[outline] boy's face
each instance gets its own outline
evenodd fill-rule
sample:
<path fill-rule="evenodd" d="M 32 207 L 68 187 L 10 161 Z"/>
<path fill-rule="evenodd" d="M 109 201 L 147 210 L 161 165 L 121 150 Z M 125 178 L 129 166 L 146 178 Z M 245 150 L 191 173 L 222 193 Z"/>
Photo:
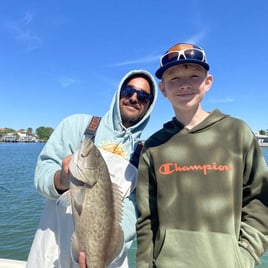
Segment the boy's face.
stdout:
<path fill-rule="evenodd" d="M 197 108 L 202 100 L 204 95 L 210 88 L 213 80 L 212 75 L 208 74 L 206 70 L 202 67 L 198 65 L 194 64 L 183 64 L 181 65 L 176 65 L 166 70 L 163 75 L 162 80 L 159 84 L 160 90 L 164 96 L 168 98 L 176 112 L 177 111 L 189 111 Z"/>

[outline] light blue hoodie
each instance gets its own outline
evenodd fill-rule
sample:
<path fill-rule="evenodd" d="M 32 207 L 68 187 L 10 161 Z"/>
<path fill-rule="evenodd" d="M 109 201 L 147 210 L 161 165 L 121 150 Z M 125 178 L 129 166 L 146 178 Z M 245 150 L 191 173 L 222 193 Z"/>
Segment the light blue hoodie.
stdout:
<path fill-rule="evenodd" d="M 96 132 L 95 143 L 101 149 L 115 152 L 126 160 L 130 159 L 136 147 L 142 132 L 147 124 L 157 99 L 157 85 L 152 75 L 148 72 L 144 70 L 134 70 L 129 72 L 124 76 L 119 84 L 111 103 L 110 108 L 104 116 L 96 114 L 91 115 L 81 114 L 71 115 L 63 120 L 54 131 L 38 157 L 34 180 L 35 186 L 38 192 L 47 199 L 47 204 L 55 204 L 60 195 L 55 188 L 54 183 L 54 175 L 56 171 L 61 169 L 62 161 L 67 155 L 74 153 L 79 146 L 84 135 L 85 130 L 94 115 L 103 117 Z M 120 91 L 123 84 L 137 74 L 145 75 L 150 81 L 152 93 L 154 95 L 154 99 L 143 119 L 136 124 L 128 128 L 123 126 L 119 108 Z M 123 218 L 121 223 L 125 238 L 125 245 L 123 250 L 126 254 L 132 243 L 135 233 L 136 214 L 135 213 L 135 205 L 129 197 L 124 199 Z M 34 241 L 27 263 L 34 263 L 33 256 L 37 256 L 45 253 L 39 253 L 37 247 L 44 247 L 45 241 Z M 40 237 L 34 240 L 42 240 L 45 235 L 35 234 Z M 54 235 L 57 237 L 60 230 L 56 230 Z M 53 210 L 47 206 L 44 211 Z M 57 267 L 67 267 L 59 263 Z M 39 227 L 38 233 L 45 228 Z M 46 220 L 47 216 L 45 211 L 43 216 Z M 62 251 L 59 247 L 58 251 Z M 49 265 L 41 267 L 49 267 Z M 68 267 L 71 267 L 68 262 Z M 119 265 L 113 267 L 120 267 Z M 54 217 L 52 214 L 50 217 Z"/>

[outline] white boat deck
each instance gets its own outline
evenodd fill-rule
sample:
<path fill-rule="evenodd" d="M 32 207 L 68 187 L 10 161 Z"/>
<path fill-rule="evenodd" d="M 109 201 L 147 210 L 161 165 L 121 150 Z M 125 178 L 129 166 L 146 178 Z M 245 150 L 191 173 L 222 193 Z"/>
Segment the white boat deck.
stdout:
<path fill-rule="evenodd" d="M 26 267 L 26 263 L 25 261 L 21 261 L 8 259 L 4 259 L 0 258 L 0 268 L 24 268 Z"/>

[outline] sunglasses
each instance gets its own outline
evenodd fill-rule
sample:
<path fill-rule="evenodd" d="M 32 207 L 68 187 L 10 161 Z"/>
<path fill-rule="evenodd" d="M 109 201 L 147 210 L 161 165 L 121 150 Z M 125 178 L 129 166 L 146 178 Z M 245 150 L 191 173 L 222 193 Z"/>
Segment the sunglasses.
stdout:
<path fill-rule="evenodd" d="M 204 51 L 200 49 L 196 48 L 187 48 L 185 49 L 173 51 L 170 51 L 163 55 L 160 59 L 160 65 L 161 67 L 167 64 L 172 62 L 179 61 L 181 58 L 187 60 L 195 60 L 203 62 L 207 63 L 206 62 L 206 56 Z"/>
<path fill-rule="evenodd" d="M 120 99 L 121 97 L 125 97 L 129 98 L 135 93 L 137 94 L 137 98 L 139 102 L 144 103 L 152 102 L 153 98 L 152 94 L 150 94 L 148 93 L 143 90 L 137 90 L 131 86 L 130 85 L 126 85 L 122 87 L 120 94 Z"/>

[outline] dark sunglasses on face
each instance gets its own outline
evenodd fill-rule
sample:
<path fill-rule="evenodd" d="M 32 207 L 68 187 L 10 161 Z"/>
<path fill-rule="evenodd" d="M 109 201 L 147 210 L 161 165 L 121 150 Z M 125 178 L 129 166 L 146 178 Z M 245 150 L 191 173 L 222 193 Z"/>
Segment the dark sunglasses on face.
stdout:
<path fill-rule="evenodd" d="M 135 93 L 137 94 L 137 98 L 139 102 L 144 103 L 152 102 L 153 98 L 152 94 L 150 94 L 148 93 L 143 90 L 137 90 L 131 86 L 130 85 L 127 85 L 123 86 L 120 93 L 120 97 L 125 97 L 129 98 Z"/>

